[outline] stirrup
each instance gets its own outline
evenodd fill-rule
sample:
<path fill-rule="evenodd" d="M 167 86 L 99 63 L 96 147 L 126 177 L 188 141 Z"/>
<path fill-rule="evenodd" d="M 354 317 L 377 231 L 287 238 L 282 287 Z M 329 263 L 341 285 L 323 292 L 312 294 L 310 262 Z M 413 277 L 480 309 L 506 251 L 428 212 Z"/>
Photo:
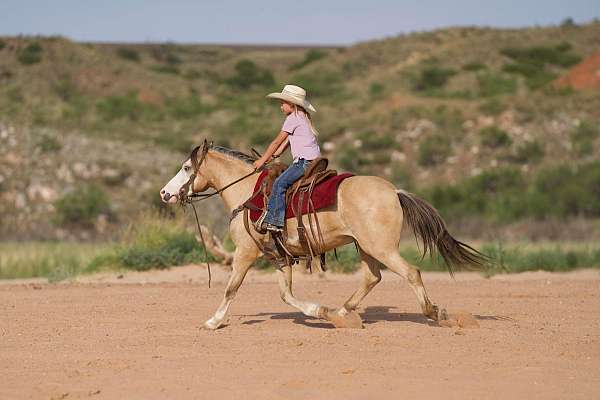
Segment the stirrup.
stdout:
<path fill-rule="evenodd" d="M 267 230 L 265 226 L 263 229 L 263 224 L 267 214 L 267 212 L 266 208 L 265 208 L 258 220 L 254 223 L 255 230 L 260 234 L 267 234 Z"/>

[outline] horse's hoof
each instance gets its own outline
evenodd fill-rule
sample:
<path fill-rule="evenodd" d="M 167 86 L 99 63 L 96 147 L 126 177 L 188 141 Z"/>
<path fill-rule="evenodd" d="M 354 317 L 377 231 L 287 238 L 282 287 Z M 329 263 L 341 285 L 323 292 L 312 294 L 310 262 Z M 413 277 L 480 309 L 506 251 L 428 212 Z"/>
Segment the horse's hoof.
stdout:
<path fill-rule="evenodd" d="M 364 328 L 362 321 L 359 315 L 356 311 L 349 311 L 344 308 L 333 310 L 328 310 L 328 311 L 326 316 L 328 320 L 332 322 L 336 328 L 343 328 L 360 329 Z"/>
<path fill-rule="evenodd" d="M 425 314 L 426 317 L 432 320 L 437 322 L 447 320 L 449 319 L 448 313 L 447 313 L 446 309 L 438 307 L 437 305 L 432 305 L 432 307 L 430 311 L 426 313 Z"/>
<path fill-rule="evenodd" d="M 447 311 L 443 308 L 438 308 L 437 311 L 437 321 L 441 321 L 448 320 L 449 318 Z"/>
<path fill-rule="evenodd" d="M 213 331 L 219 328 L 220 324 L 218 323 L 216 323 L 210 320 L 208 320 L 202 325 L 200 329 L 205 330 Z"/>

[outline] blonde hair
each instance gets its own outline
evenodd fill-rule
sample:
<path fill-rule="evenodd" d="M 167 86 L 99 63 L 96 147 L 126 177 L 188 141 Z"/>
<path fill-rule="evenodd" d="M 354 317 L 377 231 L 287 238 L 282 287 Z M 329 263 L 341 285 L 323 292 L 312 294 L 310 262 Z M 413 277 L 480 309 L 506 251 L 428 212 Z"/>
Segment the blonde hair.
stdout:
<path fill-rule="evenodd" d="M 290 103 L 294 108 L 294 113 L 296 113 L 300 110 L 305 116 L 308 119 L 309 125 L 314 135 L 316 136 L 320 135 L 318 131 L 314 126 L 311 115 L 302 106 L 291 103 Z"/>

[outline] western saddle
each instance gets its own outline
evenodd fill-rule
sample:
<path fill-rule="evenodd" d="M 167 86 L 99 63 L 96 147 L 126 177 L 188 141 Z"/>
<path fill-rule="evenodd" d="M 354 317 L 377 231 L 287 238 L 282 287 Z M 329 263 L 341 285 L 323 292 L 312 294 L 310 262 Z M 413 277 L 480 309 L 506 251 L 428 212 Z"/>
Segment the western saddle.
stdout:
<path fill-rule="evenodd" d="M 321 270 L 325 271 L 325 251 L 322 234 L 314 205 L 311 198 L 316 185 L 338 174 L 336 170 L 327 169 L 328 159 L 320 157 L 310 162 L 303 176 L 286 191 L 286 206 L 294 197 L 298 196 L 297 206 L 292 202 L 292 208 L 297 220 L 298 238 L 303 250 L 304 256 L 293 255 L 285 245 L 287 238 L 286 230 L 282 233 L 271 233 L 273 240 L 270 246 L 264 246 L 251 236 L 266 257 L 280 266 L 289 265 L 298 262 L 300 258 L 306 258 L 306 264 L 312 271 L 312 259 L 319 256 Z M 263 181 L 259 190 L 241 206 L 244 212 L 244 226 L 250 235 L 249 211 L 257 208 L 250 202 L 257 196 L 262 195 L 264 199 L 264 206 L 263 213 L 254 226 L 256 231 L 260 232 L 260 225 L 267 210 L 268 198 L 271 193 L 274 181 L 288 166 L 279 162 L 271 165 L 268 170 L 268 174 Z M 302 211 L 305 207 L 308 211 L 307 214 L 309 225 L 307 230 L 302 219 Z"/>

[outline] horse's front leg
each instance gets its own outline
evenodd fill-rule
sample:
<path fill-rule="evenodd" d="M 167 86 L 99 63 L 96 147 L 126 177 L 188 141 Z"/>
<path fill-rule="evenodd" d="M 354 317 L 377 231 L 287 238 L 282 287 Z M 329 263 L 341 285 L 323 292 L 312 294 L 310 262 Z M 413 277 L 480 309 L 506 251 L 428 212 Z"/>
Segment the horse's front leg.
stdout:
<path fill-rule="evenodd" d="M 243 250 L 239 246 L 234 255 L 231 275 L 226 287 L 224 298 L 213 316 L 203 324 L 203 328 L 211 330 L 217 329 L 223 322 L 227 314 L 228 309 L 254 260 L 257 258 L 256 252 Z"/>

